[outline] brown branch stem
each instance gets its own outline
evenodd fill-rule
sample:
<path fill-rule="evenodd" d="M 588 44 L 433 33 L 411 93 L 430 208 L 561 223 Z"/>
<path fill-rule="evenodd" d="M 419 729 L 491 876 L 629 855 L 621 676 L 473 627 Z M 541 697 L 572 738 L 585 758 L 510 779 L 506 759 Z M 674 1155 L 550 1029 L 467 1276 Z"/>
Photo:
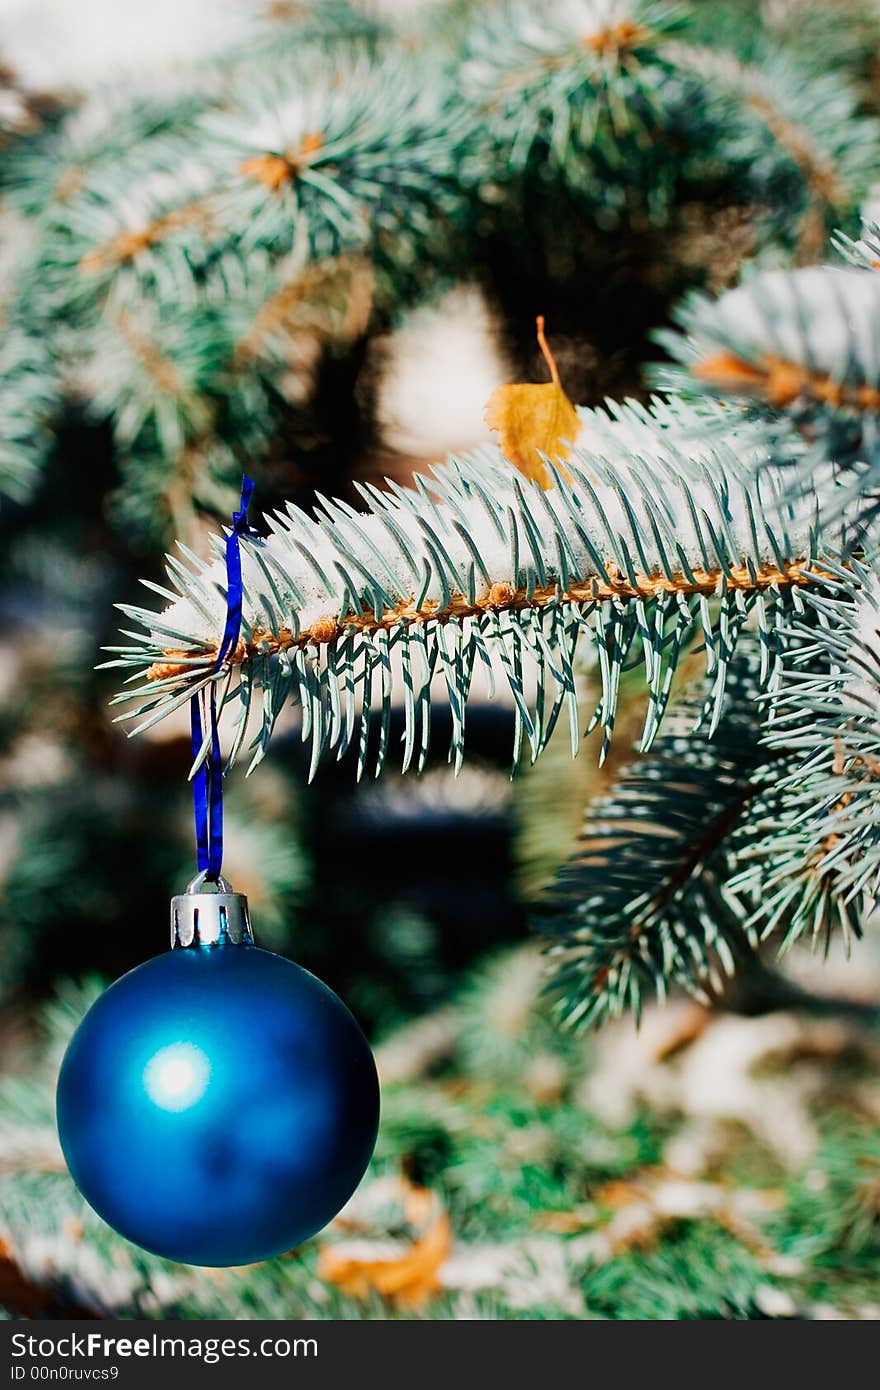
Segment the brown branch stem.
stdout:
<path fill-rule="evenodd" d="M 341 619 L 329 614 L 295 634 L 287 627 L 275 632 L 255 628 L 250 642 L 241 642 L 228 659 L 230 664 L 240 664 L 257 652 L 271 653 L 309 645 L 321 646 L 335 641 L 344 632 L 354 630 L 371 634 L 381 630 L 390 630 L 403 623 L 414 624 L 460 620 L 493 612 L 515 612 L 527 609 L 541 609 L 559 601 L 592 604 L 611 599 L 651 599 L 666 594 L 714 596 L 723 582 L 729 591 L 762 592 L 774 587 L 804 586 L 822 574 L 805 559 L 797 559 L 783 566 L 765 565 L 756 571 L 743 566 L 712 570 L 692 569 L 689 575 L 635 574 L 635 584 L 610 565 L 607 569 L 608 580 L 592 577 L 565 590 L 550 584 L 532 590 L 506 582 L 494 584 L 485 595 L 473 602 L 458 593 L 444 609 L 431 600 L 418 608 L 409 600 L 378 614 L 373 610 L 347 614 Z M 162 680 L 185 674 L 193 668 L 180 662 L 184 658 L 190 660 L 201 653 L 166 648 L 164 659 L 151 665 L 147 674 L 150 680 Z M 204 648 L 203 654 L 206 662 L 216 658 L 217 646 Z"/>

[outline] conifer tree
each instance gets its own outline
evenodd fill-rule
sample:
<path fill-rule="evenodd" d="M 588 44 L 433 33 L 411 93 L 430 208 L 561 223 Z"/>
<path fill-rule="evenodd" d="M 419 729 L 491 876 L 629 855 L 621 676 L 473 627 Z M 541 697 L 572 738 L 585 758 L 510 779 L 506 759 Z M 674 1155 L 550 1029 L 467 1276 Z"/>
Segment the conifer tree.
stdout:
<path fill-rule="evenodd" d="M 338 969 L 359 977 L 370 1022 L 421 1047 L 414 1011 L 463 1076 L 492 1075 L 511 1114 L 531 1050 L 545 1056 L 564 1104 L 548 1119 L 540 1077 L 525 1105 L 548 1153 L 597 1186 L 638 1162 L 660 1164 L 661 1126 L 617 1132 L 603 1158 L 574 1156 L 586 1054 L 577 1032 L 685 990 L 704 1007 L 770 981 L 768 960 L 804 940 L 828 950 L 861 935 L 880 888 L 880 605 L 876 546 L 880 492 L 880 232 L 871 207 L 879 146 L 873 4 L 725 0 L 712 8 L 650 0 L 446 3 L 377 19 L 374 7 L 334 2 L 275 7 L 232 52 L 197 61 L 173 78 L 38 100 L 10 80 L 12 118 L 0 128 L 0 192 L 8 244 L 0 354 L 0 467 L 10 692 L 2 728 L 9 837 L 2 957 L 10 999 L 27 997 L 86 967 L 83 927 L 118 920 L 138 845 L 141 904 L 124 960 L 110 951 L 93 964 L 109 972 L 136 961 L 156 924 L 147 917 L 187 871 L 186 772 L 174 716 L 213 688 L 220 700 L 238 878 L 258 903 L 271 942 L 284 946 L 293 903 L 318 913 L 303 948 L 319 959 L 327 849 L 315 825 L 356 783 L 380 820 L 422 775 L 448 800 L 493 797 L 479 721 L 493 692 L 505 716 L 514 808 L 525 805 L 541 758 L 568 798 L 558 748 L 600 767 L 574 809 L 585 825 L 575 848 L 550 817 L 542 887 L 526 908 L 543 954 L 515 953 L 498 977 L 526 980 L 528 1021 L 514 1046 L 492 1012 L 496 976 L 455 985 L 455 953 L 377 884 L 371 926 Z M 100 1307 L 129 1316 L 208 1316 L 235 1306 L 187 1274 L 135 1256 L 75 1202 L 51 1142 L 45 1085 L 11 1084 L 0 1103 L 1 1238 L 16 1252 L 12 1311 Z M 446 458 L 368 470 L 362 456 L 383 451 L 370 396 L 381 347 L 409 316 L 462 284 L 479 287 L 519 381 L 500 381 L 485 410 L 494 441 Z M 432 1093 L 419 1114 L 420 1074 L 395 1090 L 380 1171 L 415 1164 L 414 1187 L 438 1187 L 468 1241 L 571 1207 L 573 1188 L 526 1195 L 516 1180 L 477 1218 L 499 1152 L 463 1138 L 479 1103 Z M 720 1219 L 683 1254 L 657 1252 L 631 1316 L 762 1316 L 763 1256 Z M 323 1266 L 263 1268 L 234 1286 L 244 1316 L 364 1316 L 354 1285 L 325 1252 Z M 241 541 L 245 593 L 241 641 L 217 669 L 226 608 L 223 528 L 244 470 L 257 481 L 256 531 Z M 601 1259 L 588 1246 L 566 1276 L 571 1315 L 622 1316 L 628 1247 Z M 826 1134 L 838 1177 L 821 1197 L 792 1175 L 791 1204 L 844 1226 L 861 1139 Z M 478 1316 L 558 1315 L 503 1281 L 476 1294 Z M 46 1017 L 46 1076 L 86 995 L 69 985 Z M 877 1236 L 847 1226 L 849 1286 L 858 1299 Z M 801 1264 L 795 1311 L 822 1302 L 821 1251 Z M 448 1253 L 443 1216 L 412 1235 L 419 1254 Z M 449 1285 L 439 1316 L 467 1316 L 467 1294 Z M 118 739 L 103 710 L 112 693 L 131 743 Z M 442 1041 L 449 1008 L 463 1030 L 453 1047 Z M 778 1221 L 779 1243 L 797 1245 L 797 1225 Z M 36 1204 L 44 1215 L 29 1237 L 23 1213 Z M 111 603 L 125 614 L 122 638 L 112 635 Z M 98 1294 L 115 1260 L 120 1285 Z"/>

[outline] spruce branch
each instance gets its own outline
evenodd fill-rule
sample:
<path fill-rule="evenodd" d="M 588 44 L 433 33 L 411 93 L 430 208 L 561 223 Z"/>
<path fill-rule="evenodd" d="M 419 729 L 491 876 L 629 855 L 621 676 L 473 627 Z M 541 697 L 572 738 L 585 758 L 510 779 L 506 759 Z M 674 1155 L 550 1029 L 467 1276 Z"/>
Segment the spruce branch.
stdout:
<path fill-rule="evenodd" d="M 47 343 L 22 322 L 7 324 L 0 350 L 0 493 L 17 501 L 24 501 L 31 495 L 39 480 L 52 443 L 51 425 L 61 412 L 61 391 L 55 362 Z"/>
<path fill-rule="evenodd" d="M 789 469 L 791 487 L 804 493 L 813 490 L 817 473 L 832 470 L 832 478 L 821 487 L 821 511 L 826 523 L 845 516 L 857 538 L 860 526 L 877 516 L 880 469 L 880 280 L 865 270 L 825 266 L 791 271 L 762 271 L 715 302 L 703 296 L 692 297 L 677 315 L 682 333 L 662 332 L 657 338 L 688 372 L 659 370 L 658 380 L 692 395 L 700 390 L 750 403 L 768 421 L 768 436 L 780 435 L 779 422 L 788 420 L 800 432 L 805 444 L 792 452 L 789 434 L 781 430 L 781 442 L 770 449 L 770 460 Z"/>
<path fill-rule="evenodd" d="M 837 929 L 847 937 L 861 934 L 861 923 L 880 893 L 880 722 L 877 712 L 880 695 L 880 592 L 875 575 L 860 561 L 852 560 L 838 574 L 840 586 L 811 611 L 810 619 L 791 613 L 779 633 L 789 655 L 783 676 L 770 701 L 772 717 L 766 736 L 767 748 L 782 758 L 776 783 L 754 799 L 747 837 L 733 847 L 740 866 L 730 885 L 730 893 L 753 904 L 747 925 L 765 937 L 780 936 L 782 950 L 804 937 L 823 948 Z"/>
<path fill-rule="evenodd" d="M 789 49 L 804 63 L 817 70 L 833 69 L 847 74 L 868 109 L 876 105 L 874 64 L 880 38 L 880 16 L 871 0 L 841 0 L 833 7 L 813 4 L 811 0 L 792 0 L 787 4 L 770 11 L 765 17 L 770 36 L 782 47 Z"/>
<path fill-rule="evenodd" d="M 277 262 L 292 253 L 317 260 L 347 252 L 369 253 L 400 277 L 430 242 L 438 249 L 441 230 L 462 217 L 466 201 L 457 172 L 470 138 L 468 117 L 442 73 L 429 81 L 416 59 L 376 58 L 371 50 L 345 46 L 341 52 L 304 49 L 296 62 L 268 64 L 257 81 L 247 65 L 225 85 L 221 103 L 206 96 L 198 110 L 140 143 L 134 153 L 119 143 L 110 154 L 102 143 L 62 200 L 51 194 L 45 214 L 42 251 L 47 307 L 92 322 L 111 292 L 118 299 L 148 295 L 160 306 L 197 305 L 207 297 L 230 297 L 247 278 L 252 256 Z"/>
<path fill-rule="evenodd" d="M 880 592 L 870 571 L 857 559 L 842 566 L 828 559 L 822 575 L 783 616 L 776 636 L 785 657 L 774 690 L 761 692 L 759 643 L 749 633 L 730 664 L 725 705 L 713 733 L 708 727 L 704 690 L 690 695 L 671 713 L 649 757 L 627 769 L 609 793 L 589 805 L 579 853 L 559 871 L 537 912 L 536 928 L 550 941 L 557 964 L 551 985 L 568 1022 L 593 1026 L 630 1009 L 639 1014 L 647 992 L 663 997 L 675 983 L 707 1002 L 727 990 L 726 976 L 756 974 L 752 950 L 772 938 L 782 953 L 805 935 L 826 947 L 833 931 L 859 935 L 863 918 L 880 891 L 880 819 L 877 812 L 880 742 L 876 712 L 880 670 Z M 702 713 L 703 723 L 693 732 L 694 716 Z"/>
<path fill-rule="evenodd" d="M 255 695 L 263 709 L 252 766 L 264 756 L 277 716 L 289 699 L 301 703 L 303 740 L 311 742 L 311 771 L 328 748 L 343 756 L 358 731 L 360 774 L 367 764 L 370 714 L 381 716 L 376 772 L 385 760 L 391 704 L 399 693 L 405 713 L 403 766 L 423 765 L 429 744 L 432 677 L 443 677 L 454 721 L 450 756 L 459 767 L 463 755 L 466 707 L 477 668 L 503 677 L 516 709 L 515 763 L 524 737 L 535 759 L 565 711 L 574 749 L 581 733 L 574 668 L 580 646 L 595 651 L 603 689 L 589 725 L 604 728 L 603 757 L 612 733 L 621 670 L 643 662 L 649 699 L 642 744 L 649 747 L 665 710 L 676 665 L 696 634 L 702 634 L 713 691 L 713 723 L 721 711 L 729 662 L 746 621 L 754 613 L 765 645 L 764 680 L 776 673 L 775 612 L 788 593 L 812 585 L 818 553 L 812 502 L 797 509 L 782 504 L 773 474 L 750 479 L 739 454 L 757 447 L 749 427 L 737 438 L 724 412 L 677 410 L 658 404 L 650 411 L 635 406 L 581 413 L 583 434 L 563 473 L 554 461 L 545 460 L 555 485 L 548 490 L 517 475 L 500 451 L 488 449 L 438 467 L 411 488 L 363 489 L 366 513 L 318 496 L 321 510 L 314 519 L 292 506 L 268 519 L 269 537 L 242 545 L 245 594 L 242 641 L 220 671 L 213 670 L 226 607 L 221 562 L 170 559 L 164 613 L 122 606 L 146 632 L 108 664 L 136 669 L 122 701 L 133 701 L 137 729 L 149 727 L 212 681 L 223 681 L 224 700 L 238 706 L 234 753 L 240 748 Z"/>
<path fill-rule="evenodd" d="M 568 1023 L 581 1026 L 594 1025 L 631 1009 L 640 1014 L 646 991 L 664 998 L 672 984 L 681 985 L 705 1002 L 721 991 L 725 976 L 733 975 L 739 955 L 751 948 L 745 925 L 748 913 L 726 894 L 726 884 L 732 870 L 730 838 L 737 825 L 745 822 L 772 757 L 760 741 L 760 655 L 753 638 L 741 646 L 728 671 L 726 702 L 712 734 L 707 727 L 706 691 L 699 688 L 675 707 L 649 758 L 627 768 L 608 794 L 589 805 L 578 855 L 560 870 L 537 911 L 536 928 L 551 943 L 555 966 L 551 986 Z"/>
<path fill-rule="evenodd" d="M 841 231 L 836 232 L 833 239 L 836 248 L 845 259 L 855 266 L 862 269 L 876 270 L 880 269 L 880 225 L 871 217 L 863 217 L 861 233 L 858 239 L 851 238 Z"/>
<path fill-rule="evenodd" d="M 28 217 L 37 234 L 28 272 L 12 282 L 10 316 L 24 321 L 59 369 L 67 398 L 83 403 L 91 420 L 110 423 L 125 483 L 124 517 L 160 530 L 177 509 L 164 505 L 167 479 L 177 460 L 198 455 L 210 464 L 201 498 L 219 495 L 246 458 L 250 467 L 282 433 L 285 405 L 299 403 L 310 391 L 315 352 L 300 354 L 304 318 L 313 344 L 336 346 L 365 331 L 375 312 L 388 316 L 454 259 L 473 202 L 464 168 L 478 176 L 480 138 L 442 63 L 428 73 L 424 60 L 399 48 L 349 40 L 336 44 L 332 27 L 291 55 L 286 50 L 259 67 L 245 57 L 206 76 L 184 99 L 137 97 L 126 106 L 118 92 L 103 94 L 64 121 L 56 135 L 11 161 L 6 177 L 10 206 Z M 5 379 L 9 443 L 43 436 L 30 398 L 37 391 L 62 396 L 49 369 L 39 378 L 13 371 Z M 344 264 L 361 268 L 345 286 L 338 276 Z M 335 276 L 340 287 L 329 313 L 327 288 Z"/>
<path fill-rule="evenodd" d="M 714 127 L 712 157 L 728 169 L 728 178 L 740 180 L 740 197 L 763 211 L 762 237 L 789 244 L 800 263 L 811 263 L 823 256 L 834 221 L 851 217 L 873 183 L 880 129 L 877 120 L 863 114 L 858 92 L 838 71 L 819 70 L 801 54 L 795 54 L 771 40 L 744 36 L 742 57 L 734 49 L 682 42 L 671 45 L 668 56 L 700 78 L 706 91 L 707 119 Z"/>
<path fill-rule="evenodd" d="M 477 17 L 467 37 L 462 74 L 465 93 L 499 154 L 503 151 L 510 175 L 550 168 L 574 193 L 603 208 L 606 218 L 621 216 L 621 188 L 638 189 L 641 170 L 652 191 L 665 178 L 664 141 L 686 101 L 685 89 L 691 86 L 665 57 L 665 45 L 682 22 L 682 13 L 669 5 L 648 0 L 573 0 L 539 16 L 529 4 L 497 5 Z"/>
<path fill-rule="evenodd" d="M 196 82 L 186 91 L 168 89 L 167 83 L 132 92 L 130 83 L 107 83 L 79 103 L 73 103 L 65 119 L 44 126 L 36 136 L 20 142 L 5 156 L 3 166 L 3 192 L 13 209 L 33 218 L 60 219 L 64 208 L 88 180 L 127 154 L 135 170 L 141 170 L 144 152 L 153 153 L 156 141 L 180 131 L 204 106 L 207 96 L 202 83 Z"/>
<path fill-rule="evenodd" d="M 244 255 L 259 245 L 284 253 L 301 240 L 315 257 L 367 249 L 390 263 L 410 264 L 417 246 L 447 221 L 461 216 L 463 204 L 457 169 L 475 140 L 466 113 L 456 101 L 450 81 L 443 71 L 430 77 L 421 62 L 395 55 L 378 62 L 358 53 L 346 62 L 336 60 L 312 67 L 307 80 L 295 83 L 284 69 L 257 87 L 248 81 L 235 90 L 229 110 L 207 114 L 203 125 L 215 165 L 227 169 L 219 217 L 221 231 L 237 240 Z"/>

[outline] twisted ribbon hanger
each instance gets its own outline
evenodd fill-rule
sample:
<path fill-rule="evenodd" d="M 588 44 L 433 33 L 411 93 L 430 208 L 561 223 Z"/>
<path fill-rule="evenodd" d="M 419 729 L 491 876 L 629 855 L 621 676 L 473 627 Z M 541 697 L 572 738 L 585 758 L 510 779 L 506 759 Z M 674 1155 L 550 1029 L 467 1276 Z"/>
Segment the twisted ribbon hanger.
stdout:
<path fill-rule="evenodd" d="M 216 689 L 217 681 L 211 681 L 207 715 L 210 725 L 210 745 L 206 756 L 193 778 L 193 799 L 198 869 L 208 881 L 217 881 L 220 875 L 223 855 L 223 766 L 219 735 Z M 213 668 L 217 673 L 238 644 L 241 626 L 243 592 L 240 538 L 251 533 L 247 513 L 254 489 L 254 481 L 243 475 L 240 510 L 234 512 L 225 547 L 227 606 L 225 629 Z M 191 700 L 191 732 L 193 761 L 200 755 L 204 740 L 200 696 L 196 693 Z"/>

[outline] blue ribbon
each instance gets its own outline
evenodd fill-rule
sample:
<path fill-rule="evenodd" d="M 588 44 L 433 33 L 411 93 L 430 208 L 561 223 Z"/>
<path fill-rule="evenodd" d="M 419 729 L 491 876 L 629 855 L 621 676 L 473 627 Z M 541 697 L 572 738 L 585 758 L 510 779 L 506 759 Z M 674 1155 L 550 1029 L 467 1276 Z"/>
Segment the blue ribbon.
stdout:
<path fill-rule="evenodd" d="M 220 876 L 223 853 L 223 769 L 218 724 L 216 681 L 211 681 L 209 701 L 210 745 L 207 755 L 193 778 L 193 796 L 198 870 L 206 874 L 207 881 L 216 881 Z M 240 510 L 233 513 L 232 527 L 226 539 L 227 612 L 224 633 L 213 668 L 216 673 L 237 647 L 241 628 L 243 591 L 240 545 L 241 536 L 251 534 L 247 514 L 255 483 L 245 475 L 242 480 Z M 204 738 L 199 694 L 191 698 L 191 731 L 193 760 L 200 754 Z"/>

